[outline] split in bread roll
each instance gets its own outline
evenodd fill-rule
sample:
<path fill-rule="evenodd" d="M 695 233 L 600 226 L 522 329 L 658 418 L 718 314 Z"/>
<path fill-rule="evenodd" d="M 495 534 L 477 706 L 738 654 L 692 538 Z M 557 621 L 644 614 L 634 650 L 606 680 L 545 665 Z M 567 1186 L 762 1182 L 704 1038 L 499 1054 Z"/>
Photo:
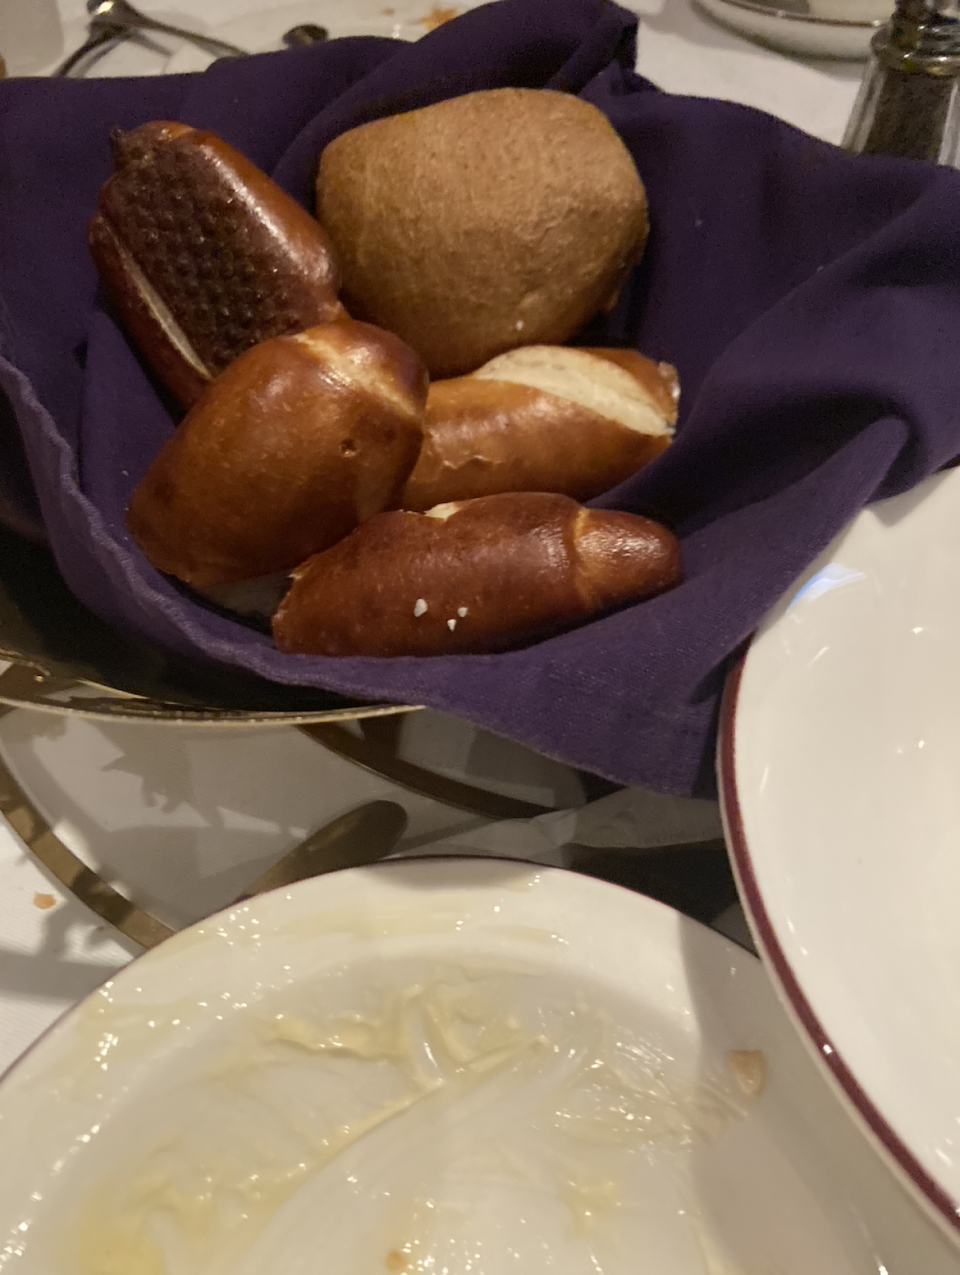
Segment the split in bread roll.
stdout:
<path fill-rule="evenodd" d="M 679 543 L 664 526 L 628 513 L 583 508 L 566 496 L 542 493 L 510 493 L 441 506 L 422 514 L 402 511 L 384 513 L 363 524 L 343 541 L 293 571 L 293 584 L 273 619 L 274 640 L 281 651 L 331 656 L 425 656 L 460 653 L 488 653 L 526 644 L 609 610 L 650 596 L 678 584 L 682 575 Z"/>
<path fill-rule="evenodd" d="M 433 383 L 429 389 L 420 457 L 400 499 L 405 509 L 422 511 L 440 503 L 509 491 L 559 492 L 584 502 L 611 488 L 660 454 L 671 441 L 677 411 L 678 387 L 675 369 L 666 363 L 656 363 L 633 350 L 589 350 L 552 346 L 531 346 L 500 355 L 469 376 Z"/>
<path fill-rule="evenodd" d="M 645 192 L 631 155 L 604 114 L 591 103 L 566 93 L 543 89 L 505 88 L 474 92 L 355 127 L 328 143 L 320 158 L 317 187 L 317 215 L 333 241 L 343 273 L 345 302 L 351 312 L 396 332 L 419 352 L 434 379 L 470 372 L 495 355 L 519 345 L 565 342 L 599 311 L 611 307 L 629 271 L 641 257 L 648 229 Z"/>
<path fill-rule="evenodd" d="M 91 251 L 106 289 L 132 337 L 157 375 L 183 406 L 191 406 L 207 383 L 237 356 L 258 342 L 335 320 L 343 311 L 337 298 L 339 275 L 329 240 L 316 221 L 262 171 L 216 135 L 173 122 L 158 121 L 124 132 L 115 129 L 111 139 L 116 171 L 103 186 L 89 233 Z"/>
<path fill-rule="evenodd" d="M 349 319 L 273 339 L 242 354 L 210 385 L 154 459 L 131 497 L 125 521 L 138 545 L 156 567 L 201 590 L 289 570 L 348 534 L 359 522 L 395 504 L 419 451 L 428 378 L 417 356 L 394 335 Z"/>

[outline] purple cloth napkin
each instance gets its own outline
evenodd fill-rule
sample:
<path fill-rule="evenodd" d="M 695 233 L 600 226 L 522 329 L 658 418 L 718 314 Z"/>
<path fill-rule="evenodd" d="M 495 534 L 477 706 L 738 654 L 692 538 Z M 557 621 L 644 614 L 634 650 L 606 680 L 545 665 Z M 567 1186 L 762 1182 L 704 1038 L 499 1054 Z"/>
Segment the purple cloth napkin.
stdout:
<path fill-rule="evenodd" d="M 414 45 L 364 38 L 215 65 L 203 75 L 129 80 L 0 82 L 0 383 L 15 414 L 39 507 L 32 506 L 15 432 L 0 425 L 6 500 L 25 530 L 39 514 L 63 574 L 75 594 L 101 617 L 188 655 L 231 664 L 275 681 L 437 707 L 612 779 L 674 793 L 711 792 L 718 699 L 729 664 L 767 609 L 864 503 L 907 489 L 960 451 L 960 173 L 881 157 L 852 158 L 768 116 L 739 106 L 660 93 L 633 73 L 636 17 L 604 0 L 501 0 L 446 24 Z M 678 365 L 683 392 L 679 436 L 662 458 L 599 503 L 651 513 L 671 523 L 682 537 L 688 578 L 673 592 L 521 651 L 494 656 L 420 659 L 328 659 L 279 655 L 267 637 L 200 606 L 146 563 L 122 526 L 128 494 L 173 426 L 168 410 L 99 297 L 84 229 L 109 166 L 107 130 L 165 116 L 218 131 L 308 204 L 317 154 L 331 138 L 359 122 L 476 89 L 501 85 L 549 86 L 580 94 L 605 111 L 632 152 L 648 190 L 653 227 L 646 255 L 614 309 L 582 334 L 583 343 L 631 345 Z"/>

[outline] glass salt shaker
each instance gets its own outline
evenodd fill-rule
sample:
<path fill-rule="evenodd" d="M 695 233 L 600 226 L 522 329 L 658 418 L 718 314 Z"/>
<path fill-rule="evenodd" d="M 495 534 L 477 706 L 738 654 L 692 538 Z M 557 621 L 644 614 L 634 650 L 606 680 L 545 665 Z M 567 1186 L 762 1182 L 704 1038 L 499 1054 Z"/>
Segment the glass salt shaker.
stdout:
<path fill-rule="evenodd" d="M 954 0 L 899 0 L 894 15 L 873 37 L 871 57 L 842 145 L 855 153 L 877 153 L 920 159 L 960 168 L 960 5 Z"/>

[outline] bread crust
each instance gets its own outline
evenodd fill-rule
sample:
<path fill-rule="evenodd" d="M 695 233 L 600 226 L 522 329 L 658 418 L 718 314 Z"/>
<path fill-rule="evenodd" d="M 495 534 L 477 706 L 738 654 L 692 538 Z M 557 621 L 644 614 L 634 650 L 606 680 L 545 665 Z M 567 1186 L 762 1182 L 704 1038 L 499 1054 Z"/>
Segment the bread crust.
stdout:
<path fill-rule="evenodd" d="M 427 374 L 414 353 L 393 335 L 362 323 L 347 320 L 261 343 L 233 362 L 207 389 L 152 462 L 130 499 L 126 526 L 150 561 L 158 568 L 201 590 L 289 570 L 348 534 L 357 523 L 394 504 L 419 452 Z"/>
<path fill-rule="evenodd" d="M 117 170 L 101 188 L 97 213 L 90 226 L 90 248 L 108 293 L 149 364 L 185 407 L 195 401 L 202 386 L 248 348 L 261 341 L 334 320 L 343 313 L 338 297 L 339 275 L 330 242 L 315 219 L 242 154 L 215 135 L 173 122 L 155 121 L 111 138 Z"/>
<path fill-rule="evenodd" d="M 427 400 L 423 445 L 419 460 L 404 489 L 400 504 L 407 509 L 424 512 L 439 503 L 474 498 L 507 491 L 558 492 L 584 502 L 607 490 L 661 453 L 670 442 L 669 435 L 644 435 L 558 396 L 511 383 L 460 378 L 433 384 Z"/>
<path fill-rule="evenodd" d="M 615 364 L 629 373 L 652 415 L 651 428 L 660 432 L 643 433 L 561 395 L 504 379 L 489 379 L 484 368 L 474 375 L 432 383 L 428 394 L 422 450 L 416 466 L 405 487 L 401 501 L 404 508 L 423 512 L 436 504 L 511 491 L 558 492 L 584 502 L 615 486 L 655 458 L 669 445 L 676 416 L 678 388 L 675 369 L 667 364 L 658 364 L 635 351 L 594 349 L 585 351 L 557 351 L 558 356 L 571 355 L 582 365 L 586 354 Z M 508 377 L 513 356 L 508 353 L 488 366 Z"/>
<path fill-rule="evenodd" d="M 617 606 L 651 596 L 679 582 L 682 574 L 679 545 L 670 531 L 636 515 L 585 509 L 561 494 L 527 493 L 498 495 L 441 507 L 426 514 L 397 511 L 377 515 L 329 550 L 311 558 L 293 573 L 293 584 L 274 617 L 272 633 L 282 651 L 331 656 L 418 656 L 495 652 L 532 642 Z"/>
<path fill-rule="evenodd" d="M 624 369 L 635 379 L 671 427 L 676 424 L 680 392 L 679 378 L 676 367 L 665 361 L 656 361 L 631 348 L 597 347 L 577 347 L 581 352 L 603 359 Z"/>
<path fill-rule="evenodd" d="M 343 270 L 345 303 L 352 312 L 397 332 L 422 355 L 434 379 L 467 373 L 497 354 L 521 344 L 563 343 L 599 311 L 612 305 L 627 274 L 640 258 L 648 231 L 645 191 L 631 156 L 603 113 L 585 100 L 549 90 L 507 88 L 475 92 L 359 126 L 330 142 L 319 159 L 317 213 L 333 242 Z"/>

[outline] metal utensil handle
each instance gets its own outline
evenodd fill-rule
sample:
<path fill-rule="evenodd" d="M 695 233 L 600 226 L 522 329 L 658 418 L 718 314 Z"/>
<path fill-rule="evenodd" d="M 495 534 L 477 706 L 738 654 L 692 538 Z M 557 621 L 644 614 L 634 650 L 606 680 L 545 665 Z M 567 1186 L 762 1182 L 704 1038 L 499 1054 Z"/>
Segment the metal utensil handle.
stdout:
<path fill-rule="evenodd" d="M 306 23 L 292 27 L 282 35 L 283 42 L 289 47 L 309 47 L 317 43 L 324 42 L 330 37 L 327 29 L 316 24 Z"/>
<path fill-rule="evenodd" d="M 87 56 L 105 45 L 127 39 L 131 33 L 131 28 L 117 26 L 109 27 L 105 26 L 90 34 L 85 42 L 62 62 L 53 73 L 53 77 L 68 77 L 75 66 L 84 60 Z"/>
<path fill-rule="evenodd" d="M 221 51 L 225 56 L 247 56 L 246 51 L 224 41 L 163 22 L 144 13 L 126 0 L 87 0 L 87 10 L 91 17 L 90 29 L 91 33 L 99 25 L 115 25 L 131 30 L 150 30 L 168 34 Z"/>
<path fill-rule="evenodd" d="M 148 30 L 168 34 L 195 44 L 228 57 L 248 57 L 248 51 L 220 39 L 197 32 L 193 32 L 149 18 L 144 18 L 135 25 L 131 23 L 130 30 Z"/>

